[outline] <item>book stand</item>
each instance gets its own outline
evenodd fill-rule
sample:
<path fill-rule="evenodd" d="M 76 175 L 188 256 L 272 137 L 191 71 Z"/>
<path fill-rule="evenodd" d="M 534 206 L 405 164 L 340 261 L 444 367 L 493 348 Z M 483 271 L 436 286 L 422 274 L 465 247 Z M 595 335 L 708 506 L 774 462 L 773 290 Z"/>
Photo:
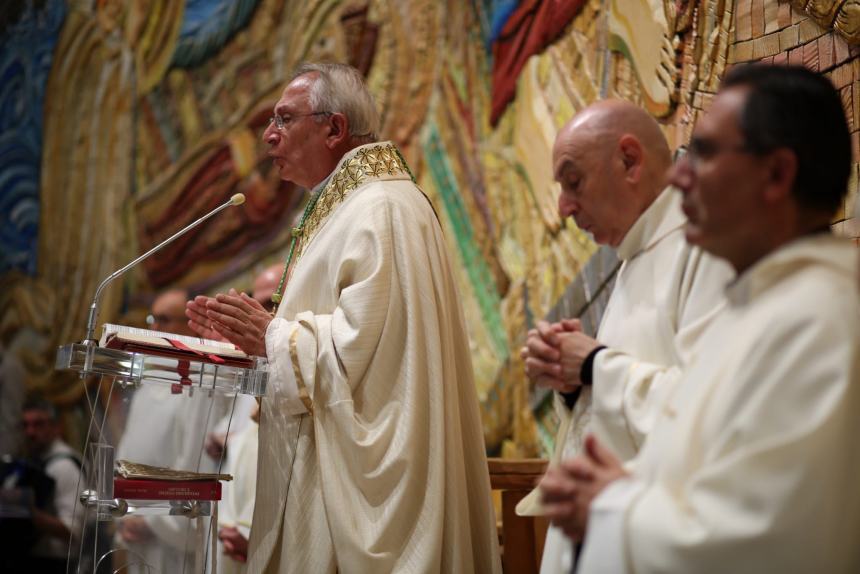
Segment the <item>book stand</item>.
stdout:
<path fill-rule="evenodd" d="M 211 458 L 205 451 L 206 440 L 222 419 L 229 422 L 217 432 L 230 431 L 232 416 L 238 398 L 264 396 L 268 376 L 266 359 L 251 356 L 243 366 L 213 362 L 199 356 L 180 358 L 142 352 L 104 348 L 92 343 L 71 343 L 58 348 L 55 368 L 79 372 L 81 378 L 92 381 L 87 390 L 90 412 L 78 507 L 67 572 L 160 572 L 169 567 L 153 558 L 169 552 L 182 556 L 180 567 L 170 566 L 172 572 L 215 572 L 217 528 L 217 501 L 222 490 L 217 482 L 178 482 L 177 486 L 163 480 L 143 484 L 120 480 L 118 493 L 125 496 L 115 496 L 115 467 L 118 459 L 192 472 L 220 472 L 222 460 Z M 134 516 L 153 517 L 168 524 L 170 534 L 160 531 L 150 538 L 154 554 L 149 555 L 134 544 L 124 544 L 119 533 L 121 520 Z M 177 548 L 168 547 L 178 539 L 186 541 Z"/>

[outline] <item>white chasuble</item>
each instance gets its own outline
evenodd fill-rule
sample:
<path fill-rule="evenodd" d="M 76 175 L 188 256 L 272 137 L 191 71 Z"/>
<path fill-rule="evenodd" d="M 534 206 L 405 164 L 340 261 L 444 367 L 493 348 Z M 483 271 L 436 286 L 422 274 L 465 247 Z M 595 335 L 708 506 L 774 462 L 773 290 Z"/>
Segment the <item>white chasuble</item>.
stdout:
<path fill-rule="evenodd" d="M 603 572 L 737 574 L 825 572 L 831 574 L 860 572 L 860 361 L 860 316 L 856 280 L 856 248 L 825 233 L 796 240 L 755 264 L 727 289 L 727 305 L 705 336 L 633 465 L 633 476 L 610 485 L 592 504 L 580 574 Z"/>
<path fill-rule="evenodd" d="M 723 290 L 734 274 L 728 264 L 686 244 L 683 231 L 684 217 L 680 209 L 680 193 L 667 187 L 628 230 L 617 251 L 622 264 L 596 337 L 607 348 L 597 354 L 594 362 L 592 386 L 583 388 L 573 409 L 568 409 L 560 395 L 555 393 L 555 407 L 561 421 L 552 464 L 576 456 L 581 450 L 585 434 L 592 432 L 623 461 L 634 457 L 654 423 L 666 394 L 679 381 L 682 368 L 706 327 L 724 305 Z M 541 573 L 570 572 L 573 546 L 559 529 L 550 527 L 542 561 Z M 540 514 L 539 489 L 535 489 L 516 509 L 523 514 Z"/>
<path fill-rule="evenodd" d="M 439 224 L 428 200 L 415 185 L 394 145 L 382 143 L 358 147 L 345 155 L 325 186 L 301 238 L 300 259 L 293 265 L 281 305 L 265 336 L 271 374 L 262 407 L 256 506 L 252 525 L 248 572 L 317 573 L 338 572 L 500 572 L 500 565 L 483 436 L 464 320 Z"/>

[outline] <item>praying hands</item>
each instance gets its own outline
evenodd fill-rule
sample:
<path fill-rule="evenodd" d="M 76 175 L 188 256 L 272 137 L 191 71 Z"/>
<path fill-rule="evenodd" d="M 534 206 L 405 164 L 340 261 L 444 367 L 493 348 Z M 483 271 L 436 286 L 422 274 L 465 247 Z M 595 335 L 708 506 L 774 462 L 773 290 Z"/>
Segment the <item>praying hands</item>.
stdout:
<path fill-rule="evenodd" d="M 540 320 L 534 328 L 528 332 L 526 345 L 521 348 L 520 355 L 524 359 L 526 374 L 536 384 L 564 393 L 572 392 L 582 384 L 580 373 L 583 363 L 592 350 L 600 346 L 599 342 L 583 333 L 580 321 L 576 319 L 566 319 L 555 324 Z"/>
<path fill-rule="evenodd" d="M 593 435 L 588 435 L 585 441 L 583 454 L 573 459 L 564 461 L 559 466 L 549 468 L 540 485 L 545 515 L 572 540 L 578 542 L 583 540 L 588 522 L 588 516 L 591 503 L 611 482 L 628 475 L 615 455 L 601 445 Z"/>
<path fill-rule="evenodd" d="M 214 297 L 198 296 L 187 302 L 186 311 L 189 326 L 198 336 L 211 339 L 229 341 L 247 354 L 266 357 L 265 335 L 272 316 L 260 303 L 244 293 L 238 293 L 232 288 L 228 294 L 219 294 Z"/>

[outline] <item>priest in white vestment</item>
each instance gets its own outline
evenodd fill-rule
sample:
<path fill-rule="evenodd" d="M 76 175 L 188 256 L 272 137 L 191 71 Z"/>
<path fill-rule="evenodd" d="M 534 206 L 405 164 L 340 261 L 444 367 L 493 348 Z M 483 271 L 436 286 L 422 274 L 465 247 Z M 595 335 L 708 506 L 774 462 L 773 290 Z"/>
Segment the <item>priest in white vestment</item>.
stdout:
<path fill-rule="evenodd" d="M 737 67 L 728 74 L 707 115 L 695 127 L 688 155 L 671 171 L 671 180 L 682 192 L 688 241 L 731 262 L 739 276 L 726 290 L 727 306 L 704 336 L 677 389 L 670 397 L 630 472 L 592 436 L 586 442 L 586 456 L 564 464 L 545 485 L 545 501 L 554 519 L 575 539 L 586 537 L 579 574 L 610 573 L 852 573 L 860 571 L 860 442 L 860 305 L 855 282 L 857 261 L 854 245 L 830 235 L 829 224 L 842 203 L 851 165 L 850 137 L 840 98 L 828 80 L 800 67 L 760 66 Z M 799 109 L 815 109 L 815 115 L 797 114 Z"/>
<path fill-rule="evenodd" d="M 218 332 L 248 352 L 269 357 L 270 377 L 261 415 L 257 495 L 250 540 L 248 572 L 500 572 L 500 564 L 483 437 L 463 315 L 439 223 L 429 201 L 417 187 L 398 149 L 389 142 L 374 143 L 378 117 L 359 73 L 346 65 L 318 64 L 301 67 L 274 108 L 274 118 L 263 135 L 281 177 L 313 190 L 304 217 L 294 230 L 282 299 L 274 319 L 248 296 L 233 293 L 189 302 L 188 315 L 199 334 Z"/>
<path fill-rule="evenodd" d="M 626 102 L 609 100 L 584 109 L 560 131 L 554 147 L 553 167 L 561 188 L 559 207 L 562 217 L 573 217 L 581 228 L 591 232 L 597 242 L 615 247 L 622 264 L 595 340 L 580 332 L 566 333 L 543 322 L 531 333 L 523 353 L 530 378 L 562 392 L 555 393 L 555 406 L 561 422 L 552 464 L 579 454 L 587 428 L 591 430 L 626 461 L 635 456 L 659 412 L 662 399 L 680 378 L 681 370 L 704 329 L 723 305 L 722 288 L 732 277 L 730 266 L 685 243 L 679 196 L 664 185 L 664 174 L 671 161 L 668 145 L 656 122 L 642 109 Z M 569 572 L 573 558 L 571 543 L 558 528 L 550 527 L 541 566 L 541 573 Z M 521 514 L 538 514 L 540 492 L 538 488 L 517 506 Z"/>

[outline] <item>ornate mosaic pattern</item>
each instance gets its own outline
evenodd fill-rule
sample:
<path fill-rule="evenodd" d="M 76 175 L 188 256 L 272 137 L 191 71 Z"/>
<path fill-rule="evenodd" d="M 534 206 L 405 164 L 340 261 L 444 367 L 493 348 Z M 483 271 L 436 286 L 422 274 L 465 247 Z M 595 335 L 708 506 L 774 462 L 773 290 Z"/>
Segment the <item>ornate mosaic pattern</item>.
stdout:
<path fill-rule="evenodd" d="M 860 4 L 855 0 L 792 0 L 792 5 L 796 8 L 805 12 L 824 28 L 831 28 L 841 34 L 851 44 L 860 44 Z"/>
<path fill-rule="evenodd" d="M 555 423 L 544 395 L 529 386 L 517 351 L 530 327 L 540 318 L 579 310 L 605 282 L 612 269 L 588 236 L 557 215 L 557 190 L 549 163 L 555 131 L 578 110 L 601 97 L 621 97 L 643 105 L 659 118 L 673 148 L 687 142 L 698 116 L 706 110 L 727 67 L 746 61 L 796 62 L 826 74 L 840 91 L 851 126 L 855 157 L 860 157 L 860 51 L 853 43 L 857 28 L 856 2 L 837 0 L 704 0 L 700 1 L 585 0 L 565 27 L 528 11 L 537 1 L 495 0 L 444 3 L 433 0 L 145 0 L 82 2 L 10 0 L 0 61 L 4 80 L 0 118 L 0 191 L 3 262 L 0 295 L 3 350 L 26 367 L 27 386 L 44 390 L 60 404 L 80 404 L 83 385 L 52 373 L 54 347 L 82 337 L 89 298 L 102 277 L 239 191 L 248 197 L 241 209 L 227 211 L 160 253 L 105 294 L 101 319 L 130 324 L 140 321 L 154 292 L 173 285 L 204 293 L 249 285 L 258 268 L 282 259 L 308 192 L 280 181 L 259 138 L 291 69 L 302 60 L 350 61 L 364 73 L 381 109 L 381 136 L 392 141 L 408 160 L 416 180 L 436 207 L 462 296 L 488 448 L 512 456 L 535 456 L 550 449 Z M 367 177 L 411 177 L 404 158 L 386 149 L 344 165 L 307 232 L 305 246 L 337 203 Z M 489 122 L 496 94 L 493 77 L 501 42 L 522 37 L 529 48 L 520 54 L 509 42 L 511 72 L 504 83 L 513 100 L 497 109 L 496 125 Z M 860 223 L 850 215 L 857 196 L 858 168 L 855 163 L 852 191 L 834 226 L 839 233 L 860 239 Z M 589 321 L 599 320 L 600 300 L 588 307 Z"/>
<path fill-rule="evenodd" d="M 38 12 L 29 2 L 19 7 L 19 21 L 3 27 L 0 42 L 0 246 L 0 274 L 14 269 L 30 275 L 36 274 L 40 209 L 39 186 L 39 174 L 42 155 L 43 107 L 55 44 L 66 13 L 66 8 L 62 0 L 52 0 Z M 15 10 L 15 5 L 3 8 L 11 12 Z"/>

